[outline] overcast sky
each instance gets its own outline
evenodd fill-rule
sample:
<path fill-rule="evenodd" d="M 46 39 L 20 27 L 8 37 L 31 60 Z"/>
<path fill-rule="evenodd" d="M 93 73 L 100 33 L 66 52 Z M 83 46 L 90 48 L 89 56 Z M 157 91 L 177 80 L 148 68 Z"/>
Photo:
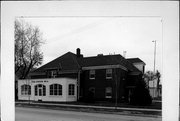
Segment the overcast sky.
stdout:
<path fill-rule="evenodd" d="M 143 60 L 146 64 L 146 70 L 153 70 L 154 54 L 154 43 L 151 41 L 155 40 L 157 41 L 156 52 L 156 69 L 161 71 L 162 51 L 162 23 L 160 17 L 122 17 L 117 17 L 44 17 L 40 17 L 32 18 L 25 17 L 24 20 L 30 23 L 35 26 L 39 26 L 40 29 L 43 34 L 43 38 L 45 39 L 45 43 L 42 45 L 41 49 L 44 54 L 44 58 L 43 65 L 50 61 L 64 54 L 69 51 L 76 53 L 76 48 L 80 48 L 82 53 L 85 57 L 90 56 L 95 56 L 98 54 L 102 54 L 106 55 L 111 54 L 119 54 L 123 55 L 123 51 L 126 51 L 126 58 L 132 58 L 137 57 Z"/>

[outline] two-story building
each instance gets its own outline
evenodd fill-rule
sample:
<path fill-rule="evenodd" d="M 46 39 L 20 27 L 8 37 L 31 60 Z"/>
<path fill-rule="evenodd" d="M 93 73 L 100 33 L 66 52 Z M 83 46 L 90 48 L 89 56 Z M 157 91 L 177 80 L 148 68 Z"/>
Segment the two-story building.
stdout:
<path fill-rule="evenodd" d="M 142 77 L 144 70 L 145 63 L 142 60 L 143 67 L 134 65 L 130 59 L 126 59 L 119 54 L 113 55 L 104 55 L 100 54 L 96 56 L 90 57 L 84 57 L 81 53 L 79 47 L 76 51 L 76 54 L 69 52 L 44 65 L 36 70 L 30 74 L 31 79 L 19 80 L 18 83 L 18 100 L 52 101 L 65 102 L 71 101 L 86 100 L 113 100 L 111 101 L 117 100 L 119 101 L 124 100 L 128 100 L 132 92 L 135 87 L 137 82 L 142 79 Z"/>

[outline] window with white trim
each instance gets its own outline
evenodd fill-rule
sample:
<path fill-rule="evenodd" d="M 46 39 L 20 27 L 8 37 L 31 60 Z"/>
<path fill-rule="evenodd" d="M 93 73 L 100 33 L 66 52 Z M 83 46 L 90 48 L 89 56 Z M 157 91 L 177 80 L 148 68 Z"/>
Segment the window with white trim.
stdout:
<path fill-rule="evenodd" d="M 69 86 L 68 94 L 71 95 L 75 95 L 75 85 L 73 84 L 69 84 L 68 88 Z"/>
<path fill-rule="evenodd" d="M 25 84 L 21 86 L 21 95 L 31 95 L 31 86 L 26 84 Z"/>
<path fill-rule="evenodd" d="M 58 84 L 51 84 L 50 87 L 50 95 L 62 95 L 62 85 Z"/>
<path fill-rule="evenodd" d="M 112 87 L 106 87 L 105 92 L 105 97 L 108 98 L 112 98 Z"/>
<path fill-rule="evenodd" d="M 95 79 L 95 70 L 90 70 L 89 73 L 89 79 Z"/>
<path fill-rule="evenodd" d="M 112 79 L 112 69 L 106 69 L 106 79 Z"/>

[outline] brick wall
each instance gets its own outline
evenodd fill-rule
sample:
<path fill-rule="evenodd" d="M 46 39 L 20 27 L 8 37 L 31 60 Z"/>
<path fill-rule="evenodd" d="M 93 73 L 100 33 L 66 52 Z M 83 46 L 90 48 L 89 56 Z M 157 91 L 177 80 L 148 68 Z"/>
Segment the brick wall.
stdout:
<path fill-rule="evenodd" d="M 127 72 L 119 68 L 117 69 L 113 69 L 112 79 L 106 79 L 106 69 L 99 69 L 95 70 L 95 79 L 89 79 L 89 70 L 83 71 L 82 75 L 81 76 L 81 89 L 83 92 L 82 96 L 85 98 L 87 98 L 90 87 L 94 87 L 95 89 L 95 93 L 94 98 L 97 100 L 115 100 L 116 96 L 116 92 L 118 92 L 117 95 L 118 100 L 120 100 L 124 94 L 125 92 L 125 88 L 127 77 Z M 112 87 L 112 97 L 111 99 L 107 99 L 105 96 L 105 91 L 106 87 Z M 117 82 L 115 81 L 116 79 L 117 81 Z M 116 72 L 116 77 L 115 75 Z M 117 89 L 116 87 L 117 84 Z"/>

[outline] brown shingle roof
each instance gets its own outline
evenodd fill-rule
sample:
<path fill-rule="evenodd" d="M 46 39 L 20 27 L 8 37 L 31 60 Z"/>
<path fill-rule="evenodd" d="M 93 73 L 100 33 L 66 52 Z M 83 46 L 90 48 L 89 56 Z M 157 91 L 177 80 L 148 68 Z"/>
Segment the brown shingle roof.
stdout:
<path fill-rule="evenodd" d="M 76 59 L 76 55 L 75 54 L 71 52 L 67 52 L 67 53 L 61 56 L 46 64 L 34 71 L 35 72 L 42 72 L 48 69 L 59 69 L 65 71 L 71 70 L 70 71 L 74 70 L 78 70 L 79 66 Z"/>

